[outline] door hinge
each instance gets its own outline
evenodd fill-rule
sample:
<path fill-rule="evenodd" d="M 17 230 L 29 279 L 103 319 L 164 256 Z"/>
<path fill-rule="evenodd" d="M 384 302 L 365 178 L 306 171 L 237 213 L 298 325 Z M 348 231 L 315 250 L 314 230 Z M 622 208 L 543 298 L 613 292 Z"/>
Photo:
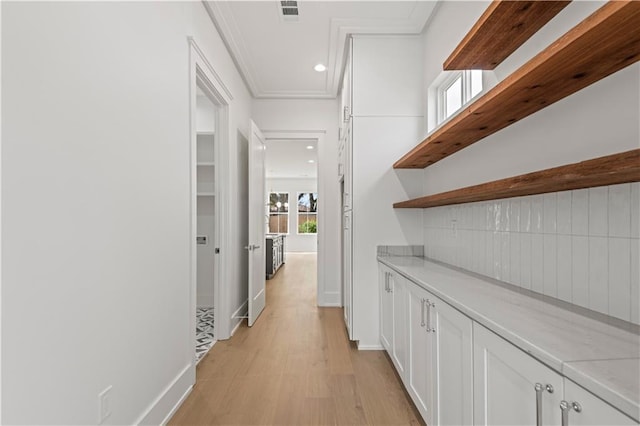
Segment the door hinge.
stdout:
<path fill-rule="evenodd" d="M 220 252 L 220 248 L 215 248 L 215 254 L 219 254 Z"/>

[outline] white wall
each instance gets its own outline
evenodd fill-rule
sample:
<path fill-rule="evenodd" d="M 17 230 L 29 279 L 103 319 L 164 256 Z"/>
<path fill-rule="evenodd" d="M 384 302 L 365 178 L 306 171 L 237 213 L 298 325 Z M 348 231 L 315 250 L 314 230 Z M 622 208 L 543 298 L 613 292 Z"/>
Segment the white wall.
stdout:
<path fill-rule="evenodd" d="M 235 98 L 230 107 L 231 165 L 237 164 L 236 129 L 247 134 L 251 98 L 201 2 L 145 2 L 2 3 L 2 265 L 2 424 L 96 424 L 98 420 L 98 393 L 111 384 L 111 414 L 105 424 L 160 423 L 193 382 L 193 345 L 189 321 L 189 47 L 186 36 L 193 35 Z M 239 266 L 227 277 L 235 307 L 247 298 L 238 281 Z M 230 235 L 239 235 L 240 224 L 230 223 Z M 239 241 L 233 241 L 234 265 L 241 246 Z M 232 177 L 232 194 L 237 193 L 237 177 Z M 239 200 L 231 198 L 233 209 Z"/>
<path fill-rule="evenodd" d="M 638 306 L 629 302 L 629 298 L 638 298 L 638 236 L 633 227 L 634 213 L 637 221 L 638 200 L 637 186 L 626 185 L 563 192 L 492 202 L 468 204 L 425 210 L 425 250 L 427 255 L 537 292 L 627 320 L 638 322 Z M 425 169 L 424 174 L 425 195 L 634 149 L 640 147 L 640 129 L 637 122 L 640 112 L 640 65 L 636 64 L 598 82 Z M 489 2 L 442 2 L 425 33 L 425 75 L 424 92 L 441 71 L 442 63 L 487 6 Z M 605 2 L 572 2 L 556 17 L 495 69 L 494 78 L 500 81 L 601 6 Z M 490 222 L 477 223 L 483 214 Z"/>
<path fill-rule="evenodd" d="M 293 178 L 267 178 L 267 193 L 272 192 L 289 193 L 289 218 L 288 225 L 289 233 L 286 237 L 286 241 L 285 248 L 287 252 L 317 252 L 317 234 L 297 234 L 298 227 L 297 218 L 297 194 L 300 192 L 317 192 L 317 179 Z"/>
<path fill-rule="evenodd" d="M 323 132 L 324 138 L 318 145 L 318 189 L 319 199 L 318 269 L 319 305 L 340 306 L 340 264 L 339 251 L 341 223 L 341 204 L 337 173 L 338 113 L 338 100 L 254 100 L 252 114 L 254 120 L 268 139 L 270 131 L 285 132 L 301 132 L 308 131 Z"/>

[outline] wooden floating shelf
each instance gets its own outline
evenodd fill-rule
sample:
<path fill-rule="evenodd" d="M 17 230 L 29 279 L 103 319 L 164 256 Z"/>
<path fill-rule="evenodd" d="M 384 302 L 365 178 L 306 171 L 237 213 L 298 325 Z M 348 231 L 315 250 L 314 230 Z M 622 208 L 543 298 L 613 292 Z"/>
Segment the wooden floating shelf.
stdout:
<path fill-rule="evenodd" d="M 447 205 L 491 200 L 546 193 L 640 181 L 640 148 L 630 151 L 601 157 L 594 159 L 503 179 L 459 189 L 401 202 L 394 204 L 394 208 L 426 208 Z"/>
<path fill-rule="evenodd" d="M 640 60 L 640 1 L 610 1 L 485 94 L 464 109 L 456 116 L 436 130 L 418 145 L 394 164 L 394 168 L 424 168 L 584 88 Z"/>
<path fill-rule="evenodd" d="M 510 1 L 494 0 L 445 62 L 443 66 L 443 70 L 454 70 L 475 69 L 492 70 L 569 4 L 571 1 Z"/>

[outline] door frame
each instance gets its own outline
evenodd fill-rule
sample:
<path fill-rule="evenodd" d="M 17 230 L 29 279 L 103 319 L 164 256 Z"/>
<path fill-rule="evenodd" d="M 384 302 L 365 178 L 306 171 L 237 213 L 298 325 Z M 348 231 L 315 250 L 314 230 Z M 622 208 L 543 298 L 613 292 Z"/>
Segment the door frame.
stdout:
<path fill-rule="evenodd" d="M 325 148 L 326 130 L 263 130 L 262 131 L 266 141 L 273 140 L 317 141 L 318 150 L 317 161 L 318 218 L 317 251 L 317 268 L 316 272 L 317 280 L 317 302 L 318 306 L 342 306 L 342 289 L 339 290 L 338 294 L 329 294 L 325 291 L 326 287 L 325 264 L 326 260 L 325 255 L 327 232 L 326 220 L 329 214 L 329 212 L 324 201 L 326 175 L 329 171 L 325 170 L 321 167 L 322 157 L 321 153 Z"/>
<path fill-rule="evenodd" d="M 212 242 L 220 251 L 214 262 L 214 306 L 216 322 L 216 340 L 228 339 L 230 335 L 229 295 L 227 289 L 222 283 L 228 282 L 229 273 L 228 262 L 230 247 L 228 229 L 224 226 L 230 216 L 229 207 L 229 131 L 229 106 L 233 96 L 221 79 L 192 36 L 188 37 L 189 49 L 189 131 L 190 135 L 189 150 L 189 186 L 190 190 L 189 225 L 189 258 L 190 262 L 189 293 L 189 350 L 192 354 L 192 364 L 196 366 L 196 319 L 197 297 L 197 247 L 196 243 L 197 227 L 197 136 L 196 122 L 197 110 L 196 104 L 197 86 L 201 88 L 218 109 L 216 120 L 216 136 L 214 148 L 215 164 L 215 234 Z"/>

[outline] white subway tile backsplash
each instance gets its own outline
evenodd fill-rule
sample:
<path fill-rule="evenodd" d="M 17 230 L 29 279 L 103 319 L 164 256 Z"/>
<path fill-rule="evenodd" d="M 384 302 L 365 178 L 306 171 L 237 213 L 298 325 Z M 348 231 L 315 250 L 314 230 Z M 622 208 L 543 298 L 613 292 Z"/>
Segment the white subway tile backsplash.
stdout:
<path fill-rule="evenodd" d="M 543 226 L 544 202 L 544 195 L 535 195 L 531 197 L 531 232 L 536 233 L 541 233 L 544 231 Z"/>
<path fill-rule="evenodd" d="M 543 195 L 543 232 L 546 234 L 555 234 L 557 227 L 556 221 L 557 219 L 556 215 L 557 209 L 557 193 L 548 193 Z"/>
<path fill-rule="evenodd" d="M 640 239 L 630 239 L 630 294 L 631 310 L 630 314 L 632 323 L 640 324 L 640 248 Z"/>
<path fill-rule="evenodd" d="M 448 206 L 424 209 L 424 225 L 425 253 L 428 257 L 458 266 L 524 288 L 625 320 L 640 324 L 640 273 L 638 265 L 640 261 L 640 183 L 626 184 Z"/>
<path fill-rule="evenodd" d="M 473 203 L 473 230 L 485 230 L 485 208 L 484 203 L 480 202 L 478 203 Z"/>
<path fill-rule="evenodd" d="M 502 275 L 502 271 L 501 240 L 501 233 L 496 231 L 493 234 L 493 278 L 500 280 L 503 279 Z"/>
<path fill-rule="evenodd" d="M 486 231 L 485 234 L 485 275 L 492 277 L 494 276 L 494 252 L 493 235 L 493 231 Z"/>
<path fill-rule="evenodd" d="M 608 197 L 608 235 L 611 237 L 630 237 L 631 223 L 631 200 L 630 198 L 631 188 L 630 184 L 609 186 Z"/>
<path fill-rule="evenodd" d="M 635 182 L 630 184 L 630 215 L 631 213 L 630 236 L 633 238 L 640 238 L 640 182 Z"/>
<path fill-rule="evenodd" d="M 589 236 L 608 236 L 608 187 L 597 187 L 595 188 L 589 188 L 589 209 L 588 213 L 589 217 Z"/>
<path fill-rule="evenodd" d="M 521 208 L 521 198 L 513 198 L 509 200 L 510 204 L 510 227 L 509 231 L 514 232 L 518 232 L 522 230 L 520 230 Z"/>
<path fill-rule="evenodd" d="M 501 205 L 500 210 L 501 208 L 501 216 L 500 231 L 510 231 L 510 221 L 511 217 L 510 206 L 510 202 L 507 200 L 502 200 L 500 204 Z"/>
<path fill-rule="evenodd" d="M 532 234 L 532 252 L 531 256 L 532 258 L 531 267 L 532 277 L 531 290 L 544 294 L 544 240 L 542 234 Z"/>
<path fill-rule="evenodd" d="M 521 275 L 521 287 L 528 289 L 532 289 L 532 234 L 526 233 L 520 234 L 521 246 L 521 269 L 520 267 Z"/>
<path fill-rule="evenodd" d="M 604 237 L 589 237 L 589 308 L 599 312 L 607 312 L 608 308 L 608 239 Z"/>
<path fill-rule="evenodd" d="M 532 228 L 531 227 L 531 197 L 522 197 L 520 204 L 520 232 L 531 232 Z"/>
<path fill-rule="evenodd" d="M 509 248 L 509 267 L 510 269 L 509 274 L 509 278 L 508 282 L 515 285 L 520 285 L 521 277 L 521 234 L 517 232 L 512 232 L 508 234 L 510 239 Z"/>
<path fill-rule="evenodd" d="M 487 202 L 486 204 L 485 217 L 485 229 L 488 231 L 494 231 L 495 229 L 495 214 L 494 203 L 492 202 Z"/>
<path fill-rule="evenodd" d="M 590 307 L 589 298 L 589 244 L 588 237 L 584 236 L 572 236 L 572 303 L 581 306 L 586 307 Z"/>
<path fill-rule="evenodd" d="M 557 212 L 556 217 L 557 229 L 557 233 L 563 235 L 571 235 L 571 217 L 572 195 L 571 191 L 565 191 L 557 193 Z"/>
<path fill-rule="evenodd" d="M 572 235 L 580 235 L 585 236 L 589 234 L 589 189 L 572 190 L 572 214 L 571 219 Z"/>
<path fill-rule="evenodd" d="M 510 237 L 508 232 L 501 232 L 500 235 L 501 248 L 500 246 L 501 254 L 501 280 L 507 282 L 511 282 L 510 271 Z"/>
<path fill-rule="evenodd" d="M 543 237 L 543 291 L 545 295 L 557 298 L 557 249 L 556 234 L 545 234 Z"/>
<path fill-rule="evenodd" d="M 485 230 L 474 230 L 474 239 L 473 262 L 473 271 L 480 274 L 486 275 L 485 268 Z"/>
<path fill-rule="evenodd" d="M 572 297 L 572 239 L 570 235 L 559 235 L 557 237 L 557 295 L 558 299 L 571 303 Z"/>
<path fill-rule="evenodd" d="M 630 239 L 626 238 L 611 238 L 609 241 L 609 248 L 608 252 L 609 256 L 608 277 L 609 287 L 608 292 L 609 304 L 608 309 L 609 315 L 628 321 L 630 321 L 630 315 L 631 305 L 630 301 L 631 291 L 630 275 L 631 271 L 630 262 Z"/>

